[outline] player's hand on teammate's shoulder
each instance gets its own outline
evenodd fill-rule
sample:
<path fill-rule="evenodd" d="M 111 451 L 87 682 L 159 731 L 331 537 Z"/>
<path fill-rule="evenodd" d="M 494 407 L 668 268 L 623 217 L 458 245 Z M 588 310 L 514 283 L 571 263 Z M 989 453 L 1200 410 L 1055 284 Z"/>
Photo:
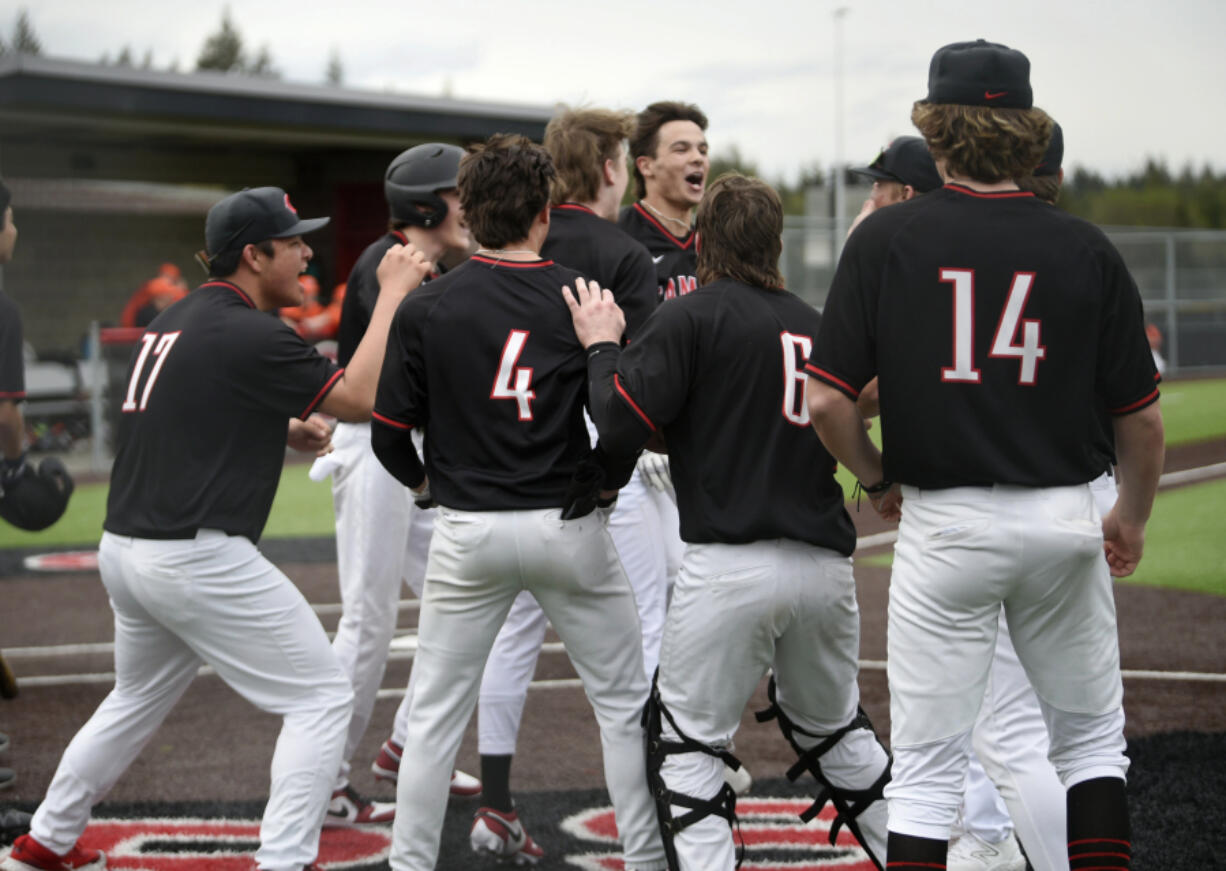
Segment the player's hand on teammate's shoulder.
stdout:
<path fill-rule="evenodd" d="M 1119 578 L 1130 576 L 1136 569 L 1143 553 L 1145 527 L 1121 523 L 1114 507 L 1102 520 L 1104 539 L 1104 553 L 1112 576 Z"/>
<path fill-rule="evenodd" d="M 615 301 L 611 290 L 600 286 L 595 280 L 588 281 L 577 277 L 574 289 L 568 286 L 562 288 L 563 297 L 571 313 L 577 338 L 585 348 L 601 342 L 620 342 L 625 326 L 625 315 Z"/>
<path fill-rule="evenodd" d="M 332 428 L 327 419 L 323 415 L 313 414 L 305 421 L 295 418 L 290 419 L 287 437 L 287 444 L 295 450 L 303 452 L 314 452 L 320 457 L 332 451 L 333 447 L 331 440 Z"/>
<path fill-rule="evenodd" d="M 434 266 L 420 251 L 410 244 L 392 246 L 386 251 L 376 271 L 381 292 L 389 292 L 404 295 L 419 285 L 432 270 Z"/>

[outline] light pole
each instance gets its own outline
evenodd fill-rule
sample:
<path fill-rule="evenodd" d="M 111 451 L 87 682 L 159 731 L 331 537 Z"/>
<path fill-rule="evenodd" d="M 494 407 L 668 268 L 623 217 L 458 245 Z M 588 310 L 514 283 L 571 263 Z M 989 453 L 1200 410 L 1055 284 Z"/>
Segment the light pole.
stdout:
<path fill-rule="evenodd" d="M 834 25 L 833 29 L 834 47 L 834 130 L 835 134 L 833 174 L 834 210 L 834 238 L 833 243 L 834 259 L 836 263 L 841 252 L 846 231 L 845 224 L 845 190 L 843 165 L 844 157 L 844 94 L 843 71 L 843 20 L 849 9 L 845 6 L 838 6 L 833 11 Z"/>

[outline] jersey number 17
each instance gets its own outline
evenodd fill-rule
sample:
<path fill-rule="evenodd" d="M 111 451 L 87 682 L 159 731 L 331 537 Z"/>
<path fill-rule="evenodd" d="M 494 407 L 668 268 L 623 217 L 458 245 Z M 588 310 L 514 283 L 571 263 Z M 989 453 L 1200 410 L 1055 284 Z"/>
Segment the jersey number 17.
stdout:
<path fill-rule="evenodd" d="M 141 336 L 142 347 L 132 370 L 124 401 L 121 406 L 122 412 L 145 411 L 148 402 L 155 383 L 170 352 L 182 331 L 176 331 L 163 334 L 147 332 Z M 146 381 L 138 403 L 136 399 L 138 384 L 151 355 L 156 359 Z"/>

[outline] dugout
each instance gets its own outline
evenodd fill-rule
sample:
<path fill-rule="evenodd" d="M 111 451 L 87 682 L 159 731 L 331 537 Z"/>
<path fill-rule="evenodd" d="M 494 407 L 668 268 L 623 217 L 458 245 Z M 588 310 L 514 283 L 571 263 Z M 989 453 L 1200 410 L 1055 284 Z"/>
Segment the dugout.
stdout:
<path fill-rule="evenodd" d="M 177 265 L 191 287 L 204 278 L 192 254 L 203 246 L 203 223 L 208 208 L 225 194 L 246 186 L 275 185 L 287 189 L 303 216 L 331 215 L 331 225 L 311 237 L 318 277 L 326 295 L 345 276 L 359 253 L 387 224 L 381 181 L 386 164 L 401 150 L 424 141 L 472 142 L 498 132 L 521 133 L 539 141 L 554 108 L 358 90 L 210 72 L 188 74 L 102 65 L 8 53 L 0 61 L 0 173 L 11 187 L 19 232 L 17 256 L 3 271 L 3 287 L 22 307 L 26 340 L 40 353 L 79 354 L 90 322 L 116 323 L 128 297 L 166 261 Z"/>

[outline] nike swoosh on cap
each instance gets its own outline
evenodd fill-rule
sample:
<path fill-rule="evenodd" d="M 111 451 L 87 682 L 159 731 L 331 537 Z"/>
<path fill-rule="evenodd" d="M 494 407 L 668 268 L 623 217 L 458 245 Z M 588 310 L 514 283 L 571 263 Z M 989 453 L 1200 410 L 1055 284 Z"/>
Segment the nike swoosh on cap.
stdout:
<path fill-rule="evenodd" d="M 995 92 L 995 93 L 985 90 L 984 95 L 985 99 L 991 100 L 999 98 L 1007 95 L 1008 91 Z"/>

